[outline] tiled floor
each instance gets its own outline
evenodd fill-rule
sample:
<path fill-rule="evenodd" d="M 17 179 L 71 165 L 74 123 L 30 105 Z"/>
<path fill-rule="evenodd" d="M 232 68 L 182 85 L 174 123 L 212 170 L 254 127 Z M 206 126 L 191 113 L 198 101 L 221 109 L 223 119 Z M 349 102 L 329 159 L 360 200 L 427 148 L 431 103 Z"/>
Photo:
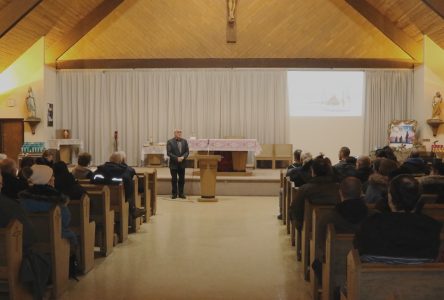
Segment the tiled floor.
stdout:
<path fill-rule="evenodd" d="M 77 283 L 71 281 L 70 288 L 61 299 L 237 299 L 310 299 L 308 292 L 309 285 L 302 279 L 299 263 L 296 263 L 294 250 L 289 245 L 289 240 L 284 228 L 276 219 L 277 197 L 220 197 L 218 203 L 198 203 L 195 196 L 186 200 L 172 200 L 160 197 L 158 205 L 158 214 L 136 234 L 131 234 L 127 242 L 116 247 L 111 255 L 105 259 L 97 259 L 95 268 Z"/>

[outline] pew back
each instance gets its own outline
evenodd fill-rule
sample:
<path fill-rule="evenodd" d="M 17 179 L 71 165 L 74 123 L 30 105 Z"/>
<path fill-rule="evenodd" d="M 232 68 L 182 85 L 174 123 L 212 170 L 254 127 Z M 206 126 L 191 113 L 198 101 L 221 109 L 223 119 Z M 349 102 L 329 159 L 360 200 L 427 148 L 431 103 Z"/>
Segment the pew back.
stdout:
<path fill-rule="evenodd" d="M 52 296 L 56 298 L 60 297 L 67 288 L 69 279 L 69 262 L 70 248 L 69 241 L 63 238 L 62 237 L 62 228 L 61 211 L 59 206 L 55 206 L 50 212 L 35 213 L 27 214 L 34 227 L 37 238 L 37 243 L 34 245 L 38 252 L 49 254 L 51 256 L 52 274 L 52 279 L 53 285 Z"/>
<path fill-rule="evenodd" d="M 110 200 L 110 192 L 109 187 L 103 186 L 101 190 L 97 190 L 95 185 L 89 185 L 94 188 L 88 188 L 88 186 L 83 186 L 85 187 L 90 198 L 90 206 L 91 218 L 95 221 L 96 225 L 96 241 L 95 245 L 100 247 L 100 251 L 102 255 L 107 256 L 113 251 L 114 218 L 114 210 L 111 209 Z"/>
<path fill-rule="evenodd" d="M 0 282 L 6 282 L 7 286 L 7 291 L 1 291 L 0 295 L 6 292 L 9 299 L 13 300 L 32 299 L 30 294 L 22 285 L 19 280 L 19 273 L 22 260 L 22 250 L 23 228 L 22 224 L 17 220 L 11 220 L 6 228 L 0 228 Z"/>
<path fill-rule="evenodd" d="M 359 255 L 356 250 L 351 250 L 347 257 L 347 299 L 360 300 L 384 300 L 393 296 L 398 299 L 409 300 L 443 299 L 444 295 L 444 286 L 441 279 L 444 278 L 444 263 L 429 263 L 417 265 L 392 265 L 376 263 L 361 263 Z"/>
<path fill-rule="evenodd" d="M 322 300 L 334 300 L 334 290 L 338 287 L 343 286 L 346 280 L 347 259 L 347 255 L 353 247 L 353 242 L 354 234 L 337 233 L 333 224 L 327 224 L 327 233 L 325 251 L 325 262 L 322 267 L 323 271 L 322 276 Z"/>
<path fill-rule="evenodd" d="M 71 212 L 71 219 L 70 226 L 72 231 L 76 233 L 80 236 L 80 266 L 83 273 L 85 274 L 91 270 L 94 266 L 94 250 L 95 230 L 96 226 L 94 221 L 90 221 L 90 200 L 89 196 L 85 193 L 80 200 L 71 200 L 69 203 L 69 208 Z"/>

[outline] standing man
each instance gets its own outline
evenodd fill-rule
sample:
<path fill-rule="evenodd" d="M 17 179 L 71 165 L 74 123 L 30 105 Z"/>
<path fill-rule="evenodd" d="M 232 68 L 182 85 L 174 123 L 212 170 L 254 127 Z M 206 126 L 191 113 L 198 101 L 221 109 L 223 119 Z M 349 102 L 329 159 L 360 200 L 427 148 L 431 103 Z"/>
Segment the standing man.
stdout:
<path fill-rule="evenodd" d="M 185 173 L 185 161 L 189 154 L 188 142 L 184 139 L 182 139 L 182 129 L 175 129 L 174 134 L 174 138 L 170 139 L 167 143 L 167 154 L 169 158 L 169 165 L 170 171 L 172 178 L 172 199 L 176 199 L 179 193 L 179 198 L 185 199 L 186 197 L 184 193 Z"/>

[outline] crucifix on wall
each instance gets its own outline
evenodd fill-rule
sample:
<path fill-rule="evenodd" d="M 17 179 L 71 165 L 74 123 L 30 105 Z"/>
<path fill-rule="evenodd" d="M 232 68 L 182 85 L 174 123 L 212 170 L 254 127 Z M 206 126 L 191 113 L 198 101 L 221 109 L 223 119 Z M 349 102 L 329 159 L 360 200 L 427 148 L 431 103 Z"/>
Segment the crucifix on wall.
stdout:
<path fill-rule="evenodd" d="M 227 43 L 236 43 L 236 10 L 238 3 L 239 0 L 227 0 Z"/>

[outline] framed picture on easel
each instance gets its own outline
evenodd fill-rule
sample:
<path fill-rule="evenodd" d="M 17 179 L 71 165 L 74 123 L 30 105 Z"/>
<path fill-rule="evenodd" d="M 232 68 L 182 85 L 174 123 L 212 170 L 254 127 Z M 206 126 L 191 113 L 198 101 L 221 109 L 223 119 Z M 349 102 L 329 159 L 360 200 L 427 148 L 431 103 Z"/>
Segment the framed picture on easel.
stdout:
<path fill-rule="evenodd" d="M 417 121 L 413 120 L 394 120 L 389 124 L 388 133 L 389 146 L 395 148 L 412 148 L 416 143 L 416 137 Z"/>

